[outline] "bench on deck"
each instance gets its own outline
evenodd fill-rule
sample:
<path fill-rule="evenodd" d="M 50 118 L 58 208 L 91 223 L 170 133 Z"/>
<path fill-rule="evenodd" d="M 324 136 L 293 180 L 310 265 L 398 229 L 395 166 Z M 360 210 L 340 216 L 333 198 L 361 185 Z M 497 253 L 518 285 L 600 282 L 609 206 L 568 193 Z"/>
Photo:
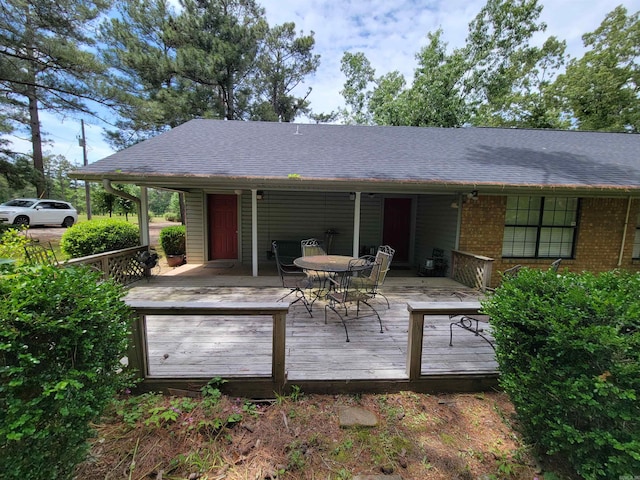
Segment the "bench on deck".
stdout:
<path fill-rule="evenodd" d="M 293 260 L 302 256 L 301 245 L 301 240 L 274 240 L 278 246 L 278 251 L 279 257 L 281 262 L 288 265 L 293 264 Z M 271 251 L 269 257 L 269 259 L 275 258 L 273 252 Z"/>

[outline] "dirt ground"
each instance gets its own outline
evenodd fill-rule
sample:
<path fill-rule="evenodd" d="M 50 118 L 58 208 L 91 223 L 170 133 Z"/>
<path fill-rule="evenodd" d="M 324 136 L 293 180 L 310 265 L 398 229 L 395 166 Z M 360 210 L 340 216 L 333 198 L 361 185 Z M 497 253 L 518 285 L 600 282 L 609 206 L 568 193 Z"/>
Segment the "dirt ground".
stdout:
<path fill-rule="evenodd" d="M 301 392 L 294 397 L 277 398 L 269 402 L 252 402 L 245 399 L 222 397 L 214 408 L 204 407 L 197 399 L 156 395 L 153 399 L 137 397 L 123 400 L 96 428 L 97 436 L 93 441 L 89 459 L 79 467 L 77 479 L 220 479 L 235 480 L 290 479 L 351 479 L 358 475 L 397 475 L 404 480 L 499 479 L 544 480 L 544 475 L 513 427 L 514 413 L 508 398 L 501 393 L 430 395 L 407 392 L 383 395 L 305 395 Z M 372 427 L 340 427 L 338 411 L 345 406 L 356 406 L 374 414 L 379 423 Z"/>

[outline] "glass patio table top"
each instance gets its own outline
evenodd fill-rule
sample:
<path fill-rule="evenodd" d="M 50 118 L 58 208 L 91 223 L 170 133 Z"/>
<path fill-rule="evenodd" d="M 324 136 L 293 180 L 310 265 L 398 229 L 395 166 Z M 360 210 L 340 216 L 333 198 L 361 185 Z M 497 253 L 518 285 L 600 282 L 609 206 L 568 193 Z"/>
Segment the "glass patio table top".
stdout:
<path fill-rule="evenodd" d="M 296 258 L 293 263 L 297 266 L 303 269 L 308 270 L 320 271 L 336 273 L 341 272 L 346 272 L 349 268 L 350 262 L 358 259 L 350 256 L 336 255 L 312 255 Z M 357 265 L 352 264 L 352 270 L 357 270 Z M 365 263 L 363 260 L 363 268 L 365 267 Z"/>

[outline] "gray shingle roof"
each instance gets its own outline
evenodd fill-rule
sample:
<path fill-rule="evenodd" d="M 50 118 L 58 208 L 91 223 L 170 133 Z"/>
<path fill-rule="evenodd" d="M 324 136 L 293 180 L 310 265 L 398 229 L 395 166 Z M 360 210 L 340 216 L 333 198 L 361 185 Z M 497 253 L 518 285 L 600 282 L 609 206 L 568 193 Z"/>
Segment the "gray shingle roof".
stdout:
<path fill-rule="evenodd" d="M 112 155 L 79 170 L 75 176 L 92 180 L 102 177 L 118 179 L 128 176 L 151 178 L 156 177 L 201 177 L 213 180 L 225 177 L 261 179 L 282 179 L 297 173 L 304 181 L 373 181 L 385 183 L 463 184 L 503 186 L 551 186 L 569 188 L 640 189 L 640 135 L 612 133 L 486 128 L 435 128 L 327 125 L 205 120 L 192 120 L 172 130 Z"/>

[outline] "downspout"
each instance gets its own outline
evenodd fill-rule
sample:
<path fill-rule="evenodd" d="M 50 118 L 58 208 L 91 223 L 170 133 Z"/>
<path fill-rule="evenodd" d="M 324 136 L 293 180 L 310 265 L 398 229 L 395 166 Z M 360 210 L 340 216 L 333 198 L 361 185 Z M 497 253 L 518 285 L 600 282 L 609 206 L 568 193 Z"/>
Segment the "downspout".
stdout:
<path fill-rule="evenodd" d="M 622 264 L 624 249 L 626 241 L 627 228 L 628 228 L 630 212 L 632 200 L 632 197 L 629 197 L 624 225 L 622 240 L 619 256 L 618 262 L 617 266 L 620 267 Z"/>
<path fill-rule="evenodd" d="M 146 188 L 142 186 L 141 196 L 145 201 L 121 190 L 114 189 L 111 184 L 111 180 L 107 179 L 103 179 L 103 186 L 106 191 L 111 194 L 116 195 L 134 202 L 138 208 L 138 223 L 140 235 L 140 241 L 141 245 L 149 246 L 150 240 L 148 225 L 148 210 L 146 207 L 147 202 L 146 199 Z"/>

